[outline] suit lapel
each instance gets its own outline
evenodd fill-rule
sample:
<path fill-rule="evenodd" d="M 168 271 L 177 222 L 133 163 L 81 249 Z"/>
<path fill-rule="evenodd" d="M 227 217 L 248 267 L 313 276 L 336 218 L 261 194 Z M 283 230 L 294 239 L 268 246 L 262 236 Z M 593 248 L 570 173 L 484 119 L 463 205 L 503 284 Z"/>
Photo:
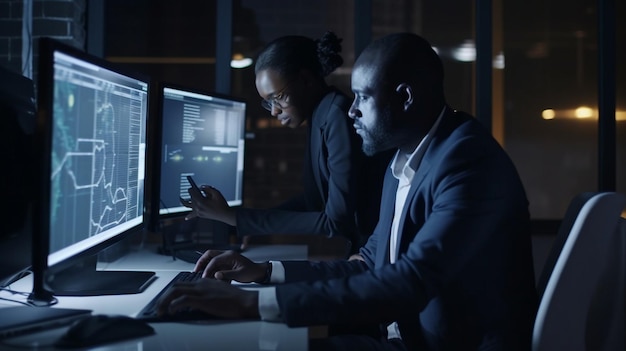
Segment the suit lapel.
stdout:
<path fill-rule="evenodd" d="M 411 187 L 407 196 L 399 224 L 398 243 L 396 250 L 396 257 L 399 257 L 400 251 L 404 244 L 403 241 L 404 227 L 407 219 L 408 211 L 413 205 L 412 204 L 415 200 L 416 194 L 431 168 L 431 160 L 436 159 L 436 155 L 441 141 L 440 138 L 445 137 L 462 122 L 458 120 L 456 111 L 446 106 L 446 110 L 425 152 L 411 183 Z"/>
<path fill-rule="evenodd" d="M 415 201 L 415 195 L 426 177 L 431 167 L 431 164 L 429 154 L 432 154 L 434 146 L 436 149 L 437 140 L 438 136 L 445 132 L 448 121 L 454 113 L 454 111 L 447 107 L 432 138 L 426 147 L 424 153 L 411 182 L 411 187 L 404 203 L 404 206 L 398 227 L 398 244 L 396 248 L 396 257 L 400 257 L 401 248 L 406 244 L 403 241 L 404 227 L 409 210 L 412 206 L 412 202 Z M 404 238 L 406 240 L 412 239 L 413 235 L 409 238 Z"/>
<path fill-rule="evenodd" d="M 404 225 L 406 222 L 406 218 L 408 213 L 408 209 L 411 208 L 411 203 L 414 201 L 415 195 L 421 184 L 424 180 L 426 175 L 430 169 L 430 163 L 425 154 L 414 176 L 402 211 L 400 220 L 398 228 L 398 234 L 396 250 L 396 257 L 400 258 L 399 257 L 400 248 L 402 247 L 403 234 L 404 230 Z"/>
<path fill-rule="evenodd" d="M 395 209 L 395 196 L 398 185 L 398 180 L 392 176 L 390 168 L 388 167 L 384 182 L 383 191 L 381 199 L 381 215 L 378 223 L 385 223 L 386 227 L 382 229 L 377 247 L 376 260 L 375 268 L 377 268 L 389 263 L 389 244 L 391 229 L 391 225 Z"/>

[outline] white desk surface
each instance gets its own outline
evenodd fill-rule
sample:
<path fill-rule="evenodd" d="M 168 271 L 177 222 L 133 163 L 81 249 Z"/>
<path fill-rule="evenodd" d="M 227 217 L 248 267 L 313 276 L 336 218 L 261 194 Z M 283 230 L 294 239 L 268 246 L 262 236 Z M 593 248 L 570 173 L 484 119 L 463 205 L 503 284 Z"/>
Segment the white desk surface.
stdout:
<path fill-rule="evenodd" d="M 196 350 L 307 350 L 308 338 L 308 328 L 290 328 L 283 324 L 258 321 L 237 321 L 180 322 L 174 323 L 150 323 L 156 331 L 155 335 L 107 345 L 95 346 L 87 350 L 122 350 L 126 351 L 173 350 L 177 351 Z M 98 265 L 99 269 L 114 270 L 148 270 L 156 272 L 157 277 L 144 292 L 137 294 L 78 297 L 64 296 L 57 297 L 58 303 L 52 307 L 90 309 L 95 314 L 124 315 L 134 316 L 181 270 L 189 271 L 193 268 L 193 264 L 158 254 L 151 248 L 129 253 L 115 262 Z M 50 346 L 68 327 L 63 327 L 46 331 L 29 334 L 0 341 L 0 350 L 22 350 L 26 349 L 53 350 Z M 305 259 L 307 255 L 307 247 L 300 245 L 273 245 L 269 246 L 250 247 L 243 254 L 254 261 L 277 260 L 292 260 Z M 10 285 L 14 291 L 30 292 L 32 288 L 32 274 Z M 0 297 L 25 301 L 26 297 L 0 290 Z M 0 319 L 2 307 L 15 306 L 19 304 L 0 300 Z M 245 289 L 261 289 L 264 287 L 254 284 L 242 284 Z"/>

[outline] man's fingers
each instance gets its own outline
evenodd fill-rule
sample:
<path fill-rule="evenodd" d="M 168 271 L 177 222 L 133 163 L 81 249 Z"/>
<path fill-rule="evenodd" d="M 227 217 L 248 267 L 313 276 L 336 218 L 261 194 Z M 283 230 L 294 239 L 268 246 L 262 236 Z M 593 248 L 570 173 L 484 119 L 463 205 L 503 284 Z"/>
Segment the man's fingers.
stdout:
<path fill-rule="evenodd" d="M 209 263 L 216 257 L 222 254 L 223 252 L 224 251 L 212 250 L 206 250 L 202 255 L 197 261 L 195 266 L 194 268 L 194 272 L 201 272 L 205 271 Z M 207 275 L 203 275 L 204 278 Z"/>
<path fill-rule="evenodd" d="M 217 272 L 224 268 L 228 269 L 232 268 L 232 263 L 230 259 L 224 256 L 224 253 L 216 256 L 206 263 L 203 274 L 203 278 L 214 278 L 216 273 Z"/>
<path fill-rule="evenodd" d="M 192 284 L 180 283 L 182 284 L 176 284 L 171 288 L 166 291 L 160 299 L 158 306 L 158 310 L 159 314 L 167 314 L 169 311 L 171 303 L 182 296 L 188 294 L 193 294 L 194 290 L 195 290 Z"/>
<path fill-rule="evenodd" d="M 214 273 L 214 278 L 222 281 L 229 282 L 237 279 L 235 279 L 238 272 L 234 270 L 221 270 L 223 271 L 218 271 Z"/>
<path fill-rule="evenodd" d="M 188 309 L 196 309 L 203 310 L 209 307 L 205 304 L 203 304 L 203 300 L 206 298 L 198 294 L 184 294 L 172 300 L 169 305 L 168 312 L 171 314 Z"/>

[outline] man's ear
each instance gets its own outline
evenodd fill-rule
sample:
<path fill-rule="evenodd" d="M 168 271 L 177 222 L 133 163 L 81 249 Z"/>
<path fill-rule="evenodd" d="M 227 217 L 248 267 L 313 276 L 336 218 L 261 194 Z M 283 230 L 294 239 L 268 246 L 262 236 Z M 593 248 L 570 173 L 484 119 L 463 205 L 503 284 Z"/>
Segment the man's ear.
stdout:
<path fill-rule="evenodd" d="M 400 96 L 403 102 L 403 108 L 405 112 L 407 111 L 414 102 L 414 100 L 415 96 L 412 88 L 409 84 L 405 83 L 402 83 L 397 86 L 396 91 Z"/>

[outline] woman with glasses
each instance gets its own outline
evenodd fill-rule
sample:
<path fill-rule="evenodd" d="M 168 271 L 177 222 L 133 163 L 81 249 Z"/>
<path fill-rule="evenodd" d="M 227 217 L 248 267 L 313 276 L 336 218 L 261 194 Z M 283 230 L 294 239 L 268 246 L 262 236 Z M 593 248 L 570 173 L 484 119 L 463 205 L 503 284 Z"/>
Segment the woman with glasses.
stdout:
<path fill-rule="evenodd" d="M 197 190 L 190 189 L 191 200 L 182 204 L 193 209 L 188 218 L 199 217 L 217 220 L 237 227 L 238 236 L 273 234 L 309 234 L 346 237 L 352 242 L 352 252 L 357 250 L 364 238 L 370 234 L 377 221 L 383 175 L 391 155 L 366 158 L 361 149 L 361 140 L 356 133 L 347 114 L 351 101 L 344 93 L 326 83 L 325 77 L 342 64 L 341 41 L 333 32 L 326 32 L 321 39 L 315 40 L 301 36 L 287 36 L 281 37 L 268 44 L 259 54 L 255 64 L 256 88 L 262 99 L 261 104 L 286 127 L 295 128 L 306 125 L 308 138 L 303 172 L 304 192 L 279 206 L 269 209 L 232 208 L 228 206 L 219 190 L 206 185 Z"/>

